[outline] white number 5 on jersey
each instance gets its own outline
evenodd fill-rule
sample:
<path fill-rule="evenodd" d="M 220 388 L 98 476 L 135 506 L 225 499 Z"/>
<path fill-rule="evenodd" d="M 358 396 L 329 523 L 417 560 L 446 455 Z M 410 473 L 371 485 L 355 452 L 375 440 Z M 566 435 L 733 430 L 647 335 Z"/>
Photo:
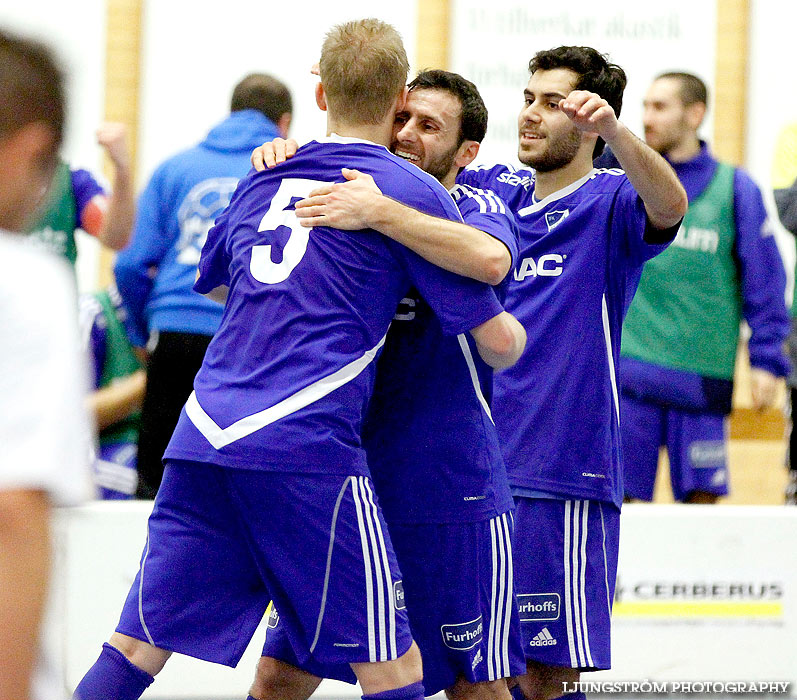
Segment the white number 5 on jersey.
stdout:
<path fill-rule="evenodd" d="M 269 208 L 263 217 L 258 228 L 258 232 L 273 231 L 282 226 L 290 228 L 290 235 L 284 247 L 282 263 L 273 263 L 271 255 L 272 245 L 254 245 L 251 252 L 250 272 L 256 280 L 265 284 L 275 284 L 286 280 L 293 270 L 300 262 L 306 251 L 311 230 L 300 225 L 294 210 L 285 210 L 294 197 L 304 198 L 315 188 L 326 182 L 308 179 L 290 178 L 282 181 L 272 200 Z"/>

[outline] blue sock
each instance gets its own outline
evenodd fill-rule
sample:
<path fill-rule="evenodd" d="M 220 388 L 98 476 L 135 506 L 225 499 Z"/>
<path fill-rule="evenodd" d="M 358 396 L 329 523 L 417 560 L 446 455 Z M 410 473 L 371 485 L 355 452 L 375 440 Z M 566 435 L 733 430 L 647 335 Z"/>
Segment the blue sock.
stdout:
<path fill-rule="evenodd" d="M 421 681 L 406 686 L 378 693 L 362 696 L 362 700 L 424 700 L 424 687 Z"/>
<path fill-rule="evenodd" d="M 519 684 L 516 684 L 510 691 L 511 697 L 512 695 L 513 700 L 527 700 Z"/>
<path fill-rule="evenodd" d="M 107 700 L 111 698 L 115 700 L 137 700 L 154 680 L 152 676 L 133 664 L 118 650 L 109 644 L 104 642 L 101 654 L 95 663 L 85 675 L 78 685 L 73 696 L 73 700 Z"/>

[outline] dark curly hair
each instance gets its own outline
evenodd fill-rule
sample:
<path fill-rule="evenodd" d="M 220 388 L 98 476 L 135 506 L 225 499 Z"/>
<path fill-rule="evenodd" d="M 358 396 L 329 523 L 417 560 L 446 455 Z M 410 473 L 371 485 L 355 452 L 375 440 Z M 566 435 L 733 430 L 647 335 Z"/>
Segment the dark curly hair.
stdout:
<path fill-rule="evenodd" d="M 590 47 L 570 46 L 561 46 L 556 48 L 537 52 L 529 63 L 529 72 L 533 74 L 538 70 L 551 70 L 559 68 L 569 69 L 578 76 L 573 89 L 594 92 L 607 101 L 619 118 L 623 95 L 627 82 L 626 74 L 620 66 L 610 63 L 607 56 Z M 602 153 L 605 143 L 602 138 L 598 138 L 593 154 L 593 159 Z"/>

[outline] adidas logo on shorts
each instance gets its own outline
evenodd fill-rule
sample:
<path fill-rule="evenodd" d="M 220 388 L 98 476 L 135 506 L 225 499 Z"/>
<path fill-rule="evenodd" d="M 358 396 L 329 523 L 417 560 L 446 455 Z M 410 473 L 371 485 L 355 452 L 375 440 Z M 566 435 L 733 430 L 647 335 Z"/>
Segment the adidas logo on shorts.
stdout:
<path fill-rule="evenodd" d="M 557 640 L 553 638 L 546 626 L 545 627 L 530 641 L 530 646 L 552 646 L 557 644 Z"/>

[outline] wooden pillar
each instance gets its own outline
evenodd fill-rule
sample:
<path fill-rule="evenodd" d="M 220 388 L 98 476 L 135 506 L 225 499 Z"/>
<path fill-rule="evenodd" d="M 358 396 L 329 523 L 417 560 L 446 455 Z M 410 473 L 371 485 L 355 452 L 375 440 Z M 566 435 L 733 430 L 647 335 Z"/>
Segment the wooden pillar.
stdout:
<path fill-rule="evenodd" d="M 105 93 L 104 115 L 106 120 L 125 123 L 127 127 L 134 183 L 135 179 L 139 110 L 140 65 L 143 0 L 107 0 Z M 99 264 L 99 283 L 102 288 L 112 280 L 113 252 L 102 247 Z M 107 177 L 112 179 L 113 169 L 106 155 L 104 170 Z"/>
<path fill-rule="evenodd" d="M 416 56 L 417 70 L 432 69 L 448 69 L 450 58 L 449 44 L 451 7 L 451 0 L 417 0 L 418 18 Z"/>
<path fill-rule="evenodd" d="M 712 141 L 712 149 L 719 158 L 737 165 L 743 165 L 745 160 L 745 134 L 747 94 L 747 69 L 749 50 L 750 0 L 717 0 L 717 36 L 714 99 L 714 137 Z"/>

